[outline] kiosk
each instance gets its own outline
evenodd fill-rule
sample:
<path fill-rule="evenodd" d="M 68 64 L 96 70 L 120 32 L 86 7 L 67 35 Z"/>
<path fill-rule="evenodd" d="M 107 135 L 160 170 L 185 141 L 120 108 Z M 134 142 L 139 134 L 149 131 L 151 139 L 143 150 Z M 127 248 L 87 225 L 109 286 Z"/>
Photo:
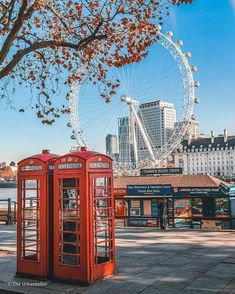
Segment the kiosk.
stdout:
<path fill-rule="evenodd" d="M 41 154 L 30 157 L 23 160 L 18 163 L 18 199 L 17 222 L 17 275 L 25 276 L 34 276 L 44 278 L 51 276 L 53 267 L 52 264 L 52 231 L 52 214 L 53 186 L 53 175 L 54 161 L 59 155 L 50 154 L 49 150 L 43 150 Z"/>
<path fill-rule="evenodd" d="M 73 152 L 58 158 L 55 162 L 54 201 L 54 279 L 71 280 L 87 284 L 91 282 L 113 274 L 115 270 L 114 239 L 114 207 L 112 161 L 108 156 L 93 152 L 87 151 L 86 147 L 82 147 L 81 151 Z"/>

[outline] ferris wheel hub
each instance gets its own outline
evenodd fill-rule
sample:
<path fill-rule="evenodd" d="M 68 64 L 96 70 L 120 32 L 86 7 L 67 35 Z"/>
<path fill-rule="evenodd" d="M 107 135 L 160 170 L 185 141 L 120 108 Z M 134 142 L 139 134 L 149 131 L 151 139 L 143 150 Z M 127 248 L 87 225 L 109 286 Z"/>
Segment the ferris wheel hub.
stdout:
<path fill-rule="evenodd" d="M 139 105 L 139 102 L 135 100 L 131 97 L 129 97 L 125 95 L 124 94 L 121 98 L 121 101 L 124 102 L 125 102 L 129 105 Z"/>

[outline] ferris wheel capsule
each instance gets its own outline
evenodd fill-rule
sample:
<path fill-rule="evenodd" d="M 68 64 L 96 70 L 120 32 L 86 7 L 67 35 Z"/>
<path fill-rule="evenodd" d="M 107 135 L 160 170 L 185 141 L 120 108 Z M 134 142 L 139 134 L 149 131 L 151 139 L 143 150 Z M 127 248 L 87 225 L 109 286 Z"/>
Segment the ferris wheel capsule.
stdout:
<path fill-rule="evenodd" d="M 191 52 L 187 51 L 185 54 L 186 57 L 190 58 L 192 56 Z"/>
<path fill-rule="evenodd" d="M 72 127 L 71 123 L 70 122 L 68 123 L 67 124 L 68 127 Z"/>
<path fill-rule="evenodd" d="M 199 98 L 196 97 L 194 100 L 194 104 L 199 104 L 200 102 Z"/>
<path fill-rule="evenodd" d="M 75 135 L 72 135 L 71 138 L 72 140 L 76 140 L 76 139 Z"/>
<path fill-rule="evenodd" d="M 184 44 L 182 40 L 179 40 L 176 42 L 178 46 L 183 46 L 183 44 Z"/>
<path fill-rule="evenodd" d="M 157 25 L 157 30 L 160 31 L 161 31 L 162 27 L 161 25 Z"/>
<path fill-rule="evenodd" d="M 200 87 L 200 82 L 196 81 L 194 84 L 195 87 Z"/>
<path fill-rule="evenodd" d="M 195 120 L 194 121 L 196 120 L 196 116 L 194 114 L 191 116 L 191 120 Z"/>
<path fill-rule="evenodd" d="M 191 69 L 192 72 L 196 72 L 197 71 L 197 67 L 196 66 L 192 66 Z"/>
<path fill-rule="evenodd" d="M 168 31 L 166 34 L 167 36 L 171 38 L 172 36 L 173 38 L 173 34 L 174 35 L 172 31 Z"/>

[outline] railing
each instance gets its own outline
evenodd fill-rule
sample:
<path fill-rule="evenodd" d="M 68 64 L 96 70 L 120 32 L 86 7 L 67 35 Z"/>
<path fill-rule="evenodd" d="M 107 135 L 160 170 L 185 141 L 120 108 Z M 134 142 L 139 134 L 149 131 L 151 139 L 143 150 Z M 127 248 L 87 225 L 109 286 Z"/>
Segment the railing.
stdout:
<path fill-rule="evenodd" d="M 9 199 L 0 199 L 0 222 L 4 222 L 7 224 L 5 225 L 10 225 L 16 223 L 17 219 L 17 203 L 16 201 L 12 201 L 11 198 L 7 198 Z"/>

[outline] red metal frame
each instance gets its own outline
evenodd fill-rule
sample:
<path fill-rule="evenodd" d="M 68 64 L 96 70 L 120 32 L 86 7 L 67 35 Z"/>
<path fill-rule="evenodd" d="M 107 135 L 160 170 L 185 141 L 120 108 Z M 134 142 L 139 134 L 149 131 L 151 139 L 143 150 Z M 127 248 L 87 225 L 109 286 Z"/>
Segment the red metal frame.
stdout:
<path fill-rule="evenodd" d="M 52 196 L 53 197 L 49 181 L 52 174 L 51 166 L 53 166 L 53 160 L 59 156 L 51 154 L 47 151 L 44 151 L 44 153 L 39 155 L 33 156 L 18 163 L 18 198 L 17 221 L 17 275 L 27 275 L 45 278 L 49 277 L 52 273 L 51 252 L 52 248 L 50 244 L 52 241 L 50 235 L 51 223 L 49 219 L 50 210 L 49 209 Z"/>
<path fill-rule="evenodd" d="M 102 278 L 113 273 L 115 269 L 114 244 L 114 208 L 113 185 L 112 160 L 108 157 L 94 152 L 82 151 L 68 154 L 57 159 L 55 163 L 54 180 L 54 275 L 55 279 L 71 280 L 86 283 Z M 95 245 L 99 245 L 95 241 L 95 227 L 97 219 L 93 212 L 98 210 L 94 208 L 94 203 L 109 203 L 107 208 L 102 207 L 103 211 L 107 209 L 110 226 L 110 235 L 113 239 L 101 243 L 108 243 L 110 248 L 110 253 L 106 252 L 111 256 L 110 260 L 106 259 L 103 263 L 96 264 L 98 258 L 95 252 Z M 97 178 L 108 177 L 110 182 L 107 188 L 102 187 L 94 188 L 93 181 Z M 62 184 L 66 186 L 66 183 L 75 181 L 79 181 L 79 186 L 74 187 L 62 187 Z M 98 195 L 99 201 L 94 198 L 94 192 L 98 189 L 102 191 L 103 195 Z M 76 201 L 74 196 L 78 194 L 75 190 L 79 192 L 79 204 L 77 196 Z M 104 194 L 105 190 L 109 191 L 108 195 Z M 67 259 L 62 256 L 68 255 Z"/>

